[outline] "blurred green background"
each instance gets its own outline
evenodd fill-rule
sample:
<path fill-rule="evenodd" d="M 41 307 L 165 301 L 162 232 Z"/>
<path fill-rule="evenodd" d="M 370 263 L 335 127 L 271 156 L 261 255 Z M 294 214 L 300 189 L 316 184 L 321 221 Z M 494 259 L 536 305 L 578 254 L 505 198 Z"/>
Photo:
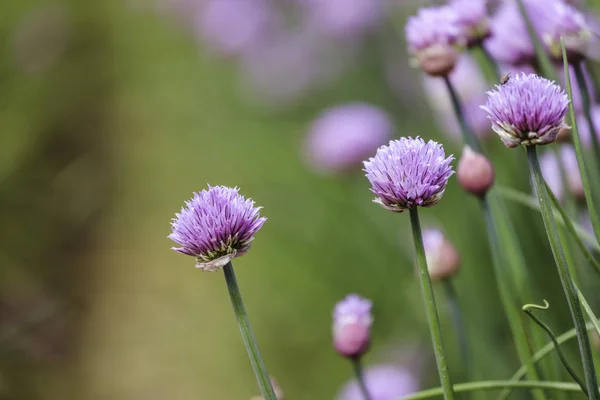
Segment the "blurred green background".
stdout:
<path fill-rule="evenodd" d="M 193 269 L 193 260 L 170 250 L 170 220 L 190 196 L 210 184 L 236 186 L 262 206 L 269 220 L 258 234 L 249 254 L 234 261 L 246 305 L 267 366 L 290 400 L 331 399 L 351 374 L 351 367 L 330 347 L 331 313 L 335 302 L 352 291 L 374 300 L 374 347 L 365 362 L 398 362 L 420 376 L 424 388 L 438 384 L 418 285 L 413 272 L 408 215 L 390 214 L 372 203 L 367 181 L 359 171 L 339 176 L 317 175 L 303 163 L 304 137 L 311 121 L 322 109 L 347 101 L 365 101 L 384 107 L 396 120 L 396 136 L 417 135 L 441 141 L 458 158 L 462 145 L 438 132 L 419 85 L 419 72 L 409 68 L 403 40 L 386 26 L 368 38 L 348 67 L 335 80 L 282 107 L 273 107 L 241 89 L 236 64 L 207 50 L 174 14 L 146 1 L 7 1 L 0 12 L 0 339 L 0 399 L 247 399 L 259 393 L 230 307 L 223 276 Z M 467 323 L 478 379 L 507 379 L 519 366 L 496 292 L 483 225 L 476 201 L 463 193 L 452 178 L 442 203 L 421 213 L 424 223 L 440 225 L 460 251 L 464 266 L 455 281 Z M 529 265 L 530 281 L 539 297 L 530 301 L 550 300 L 552 312 L 544 315 L 557 333 L 570 328 L 562 294 L 538 215 L 515 205 L 511 209 Z M 529 191 L 523 153 L 507 150 L 495 138 L 487 144 L 497 168 L 498 182 Z M 405 91 L 399 97 L 388 86 L 380 50 L 391 49 Z M 461 371 L 455 340 L 441 290 L 438 294 L 451 365 Z"/>

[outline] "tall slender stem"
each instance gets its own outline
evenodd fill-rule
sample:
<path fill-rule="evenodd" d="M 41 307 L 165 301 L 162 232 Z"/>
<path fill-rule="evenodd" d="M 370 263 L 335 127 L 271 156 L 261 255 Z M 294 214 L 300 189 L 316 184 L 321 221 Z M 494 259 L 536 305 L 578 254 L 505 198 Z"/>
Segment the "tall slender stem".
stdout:
<path fill-rule="evenodd" d="M 364 376 L 361 362 L 360 358 L 356 357 L 351 359 L 351 360 L 356 377 L 358 384 L 364 400 L 370 400 L 372 399 L 369 393 L 365 380 Z"/>
<path fill-rule="evenodd" d="M 525 332 L 525 328 L 516 302 L 526 296 L 527 286 L 523 274 L 524 264 L 520 250 L 516 241 L 517 239 L 507 213 L 501 201 L 493 191 L 479 199 L 486 227 L 492 255 L 492 264 L 502 304 L 507 317 L 519 359 L 524 364 L 531 366 L 531 352 Z M 481 145 L 465 119 L 461 102 L 450 80 L 445 77 L 445 82 L 453 103 L 455 113 L 460 124 L 463 140 L 471 146 L 473 150 L 483 153 Z M 535 389 L 531 391 L 536 400 L 545 400 L 546 396 L 541 390 Z M 539 380 L 539 375 L 536 369 L 532 367 L 527 371 L 532 380 Z"/>
<path fill-rule="evenodd" d="M 600 394 L 598 391 L 598 387 L 589 340 L 586 329 L 580 302 L 571 277 L 569 273 L 565 255 L 561 245 L 556 225 L 550 203 L 550 199 L 546 190 L 546 185 L 542 176 L 535 146 L 529 146 L 527 149 L 528 160 L 536 194 L 539 202 L 544 224 L 566 297 L 577 333 L 580 351 L 590 400 L 600 400 Z"/>
<path fill-rule="evenodd" d="M 443 391 L 444 399 L 451 400 L 455 398 L 449 371 L 443 346 L 441 329 L 432 286 L 427 265 L 420 224 L 417 206 L 410 209 L 411 223 L 416 254 L 417 266 L 418 266 L 420 283 L 433 344 L 434 351 L 436 358 L 438 370 Z"/>
<path fill-rule="evenodd" d="M 584 393 L 588 396 L 587 387 L 586 389 L 585 383 L 577 374 L 573 368 L 570 365 L 568 361 L 562 351 L 554 333 L 549 327 L 536 316 L 533 314 L 532 310 L 524 306 L 523 309 L 528 316 L 541 328 L 545 331 L 551 340 L 555 347 L 556 352 L 560 360 L 564 367 L 572 378 L 576 381 L 581 388 Z M 548 308 L 548 304 L 546 301 L 546 307 L 535 306 L 535 308 L 546 309 Z"/>
<path fill-rule="evenodd" d="M 447 76 L 443 78 L 445 82 L 447 88 L 460 126 L 463 137 L 464 142 L 475 151 L 482 154 L 482 149 L 480 144 L 477 138 L 468 125 L 464 117 L 464 114 L 460 100 L 456 91 L 449 78 Z"/>
<path fill-rule="evenodd" d="M 245 346 L 253 369 L 260 389 L 263 396 L 264 400 L 278 400 L 273 389 L 270 378 L 260 354 L 256 340 L 252 331 L 248 317 L 243 302 L 237 282 L 232 264 L 230 261 L 223 267 L 226 282 L 232 305 Z"/>

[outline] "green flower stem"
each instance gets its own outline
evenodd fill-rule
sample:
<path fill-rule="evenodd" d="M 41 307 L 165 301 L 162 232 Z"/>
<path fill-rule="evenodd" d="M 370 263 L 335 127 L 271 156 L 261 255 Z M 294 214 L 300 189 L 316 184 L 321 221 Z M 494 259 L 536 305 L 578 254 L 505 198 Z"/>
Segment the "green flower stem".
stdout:
<path fill-rule="evenodd" d="M 460 125 L 463 138 L 464 142 L 475 151 L 479 153 L 483 153 L 482 148 L 477 138 L 470 128 L 465 120 L 461 102 L 456 91 L 454 87 L 447 76 L 443 78 L 445 82 L 446 86 L 451 98 L 454 110 Z"/>
<path fill-rule="evenodd" d="M 493 191 L 479 199 L 486 226 L 492 257 L 492 264 L 502 305 L 507 317 L 519 359 L 524 365 L 531 365 L 531 350 L 525 332 L 526 332 L 517 302 L 526 297 L 528 288 L 525 282 L 524 271 L 525 267 L 522 254 L 517 242 L 517 238 L 507 212 L 501 200 Z M 482 148 L 477 138 L 466 122 L 462 109 L 461 103 L 449 79 L 445 78 L 446 85 L 452 99 L 455 113 L 460 124 L 463 138 L 474 150 L 483 154 Z M 546 398 L 542 390 L 532 390 L 535 400 L 545 400 Z M 529 368 L 528 372 L 532 380 L 540 380 L 538 372 L 535 368 Z M 517 294 L 515 298 L 515 289 Z"/>
<path fill-rule="evenodd" d="M 590 399 L 596 400 L 600 400 L 600 394 L 597 383 L 589 339 L 587 335 L 580 302 L 571 277 L 569 273 L 564 252 L 561 245 L 555 221 L 553 216 L 549 198 L 541 172 L 535 146 L 528 146 L 527 151 L 528 161 L 530 166 L 531 176 L 539 202 L 544 224 L 565 293 L 575 327 L 577 329 L 579 346 Z"/>
<path fill-rule="evenodd" d="M 419 276 L 427 317 L 432 339 L 434 351 L 436 358 L 444 399 L 451 400 L 455 398 L 449 371 L 447 364 L 442 341 L 442 336 L 439 319 L 426 259 L 417 207 L 410 208 L 410 214 L 413 237 L 416 254 L 416 259 L 419 272 Z"/>
<path fill-rule="evenodd" d="M 458 393 L 477 391 L 486 391 L 507 388 L 545 389 L 572 392 L 581 392 L 581 388 L 576 383 L 545 381 L 482 381 L 476 382 L 463 383 L 454 385 L 454 390 Z M 420 400 L 442 396 L 442 388 L 434 388 L 399 398 L 398 400 Z"/>
<path fill-rule="evenodd" d="M 264 400 L 278 400 L 273 389 L 270 378 L 260 354 L 256 340 L 253 334 L 236 279 L 233 267 L 231 262 L 228 262 L 223 269 L 232 305 L 245 346 L 253 369 Z"/>
<path fill-rule="evenodd" d="M 566 50 L 564 42 L 561 38 L 561 45 L 563 57 L 563 62 L 565 77 L 566 87 L 568 95 L 571 100 L 569 106 L 569 113 L 572 125 L 571 130 L 571 135 L 573 142 L 585 196 L 594 232 L 597 240 L 600 240 L 600 218 L 595 203 L 594 193 L 590 184 L 590 180 L 588 176 L 588 170 L 577 126 L 577 119 L 573 105 L 570 78 L 569 66 L 566 55 Z M 598 171 L 595 158 L 593 159 L 594 163 L 592 170 L 592 176 L 597 183 Z"/>
<path fill-rule="evenodd" d="M 458 297 L 455 289 L 450 279 L 444 279 L 443 285 L 450 310 L 451 317 L 458 339 L 458 341 L 462 362 L 464 376 L 470 376 L 470 357 L 468 347 L 468 343 L 464 320 L 461 309 L 458 302 Z"/>
<path fill-rule="evenodd" d="M 351 360 L 356 378 L 361 392 L 364 400 L 372 400 L 368 390 L 367 386 L 365 382 L 362 366 L 360 358 L 356 357 L 351 359 Z"/>
<path fill-rule="evenodd" d="M 559 345 L 555 336 L 552 330 L 536 316 L 533 314 L 532 309 L 538 309 L 545 310 L 549 308 L 549 304 L 544 299 L 545 305 L 543 306 L 539 306 L 530 304 L 523 306 L 524 312 L 539 326 L 545 331 L 554 345 L 558 356 L 561 362 L 569 374 L 577 383 L 585 394 L 588 395 L 585 383 L 577 374 L 573 368 L 569 364 Z"/>
<path fill-rule="evenodd" d="M 533 355 L 532 360 L 534 364 L 536 364 L 550 354 L 555 350 L 555 344 L 552 342 L 548 342 Z M 575 328 L 573 328 L 556 337 L 556 342 L 560 345 L 569 341 L 572 339 L 577 337 L 577 333 Z M 529 367 L 526 365 L 522 365 L 513 375 L 510 379 L 511 382 L 520 380 L 526 375 Z M 505 388 L 498 396 L 497 400 L 506 400 L 512 391 L 512 388 Z M 589 331 L 595 328 L 593 323 L 588 323 L 585 328 Z"/>

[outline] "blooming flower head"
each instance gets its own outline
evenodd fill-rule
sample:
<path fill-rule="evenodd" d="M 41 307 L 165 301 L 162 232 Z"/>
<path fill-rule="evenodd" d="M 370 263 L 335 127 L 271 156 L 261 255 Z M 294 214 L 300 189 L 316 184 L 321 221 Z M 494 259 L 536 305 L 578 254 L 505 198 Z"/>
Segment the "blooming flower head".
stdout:
<path fill-rule="evenodd" d="M 325 172 L 339 172 L 358 167 L 362 161 L 390 139 L 393 131 L 393 125 L 387 113 L 377 107 L 364 103 L 351 103 L 327 109 L 313 123 L 308 136 L 305 150 L 309 165 L 317 170 Z"/>
<path fill-rule="evenodd" d="M 409 52 L 416 60 L 423 71 L 434 76 L 446 76 L 454 66 L 459 53 L 466 44 L 466 38 L 458 22 L 458 15 L 452 7 L 448 6 L 421 8 L 416 15 L 409 18 L 405 27 L 405 31 Z"/>
<path fill-rule="evenodd" d="M 372 400 L 396 400 L 400 397 L 414 393 L 418 391 L 420 386 L 417 378 L 408 370 L 398 366 L 382 364 L 375 366 L 366 369 L 364 375 L 365 384 Z M 344 386 L 336 398 L 338 400 L 361 400 L 365 399 L 355 378 Z"/>
<path fill-rule="evenodd" d="M 364 353 L 368 348 L 370 344 L 370 329 L 373 322 L 373 318 L 371 312 L 372 302 L 355 294 L 351 294 L 336 304 L 333 314 L 333 338 L 334 346 L 341 355 L 347 357 L 358 357 Z"/>
<path fill-rule="evenodd" d="M 496 60 L 500 63 L 513 65 L 528 64 L 532 63 L 535 59 L 535 49 L 530 37 L 526 26 L 521 16 L 518 6 L 515 1 L 504 1 L 490 22 L 492 34 L 484 43 L 485 48 L 491 55 Z"/>
<path fill-rule="evenodd" d="M 249 249 L 255 233 L 262 227 L 267 218 L 260 217 L 259 211 L 261 207 L 255 207 L 253 201 L 239 194 L 239 189 L 222 186 L 209 186 L 208 190 L 203 190 L 193 196 L 172 221 L 172 232 L 168 237 L 182 247 L 172 249 L 180 253 L 196 257 L 196 267 L 206 271 L 216 271 L 220 269 L 235 257 L 245 254 Z"/>
<path fill-rule="evenodd" d="M 491 32 L 490 27 L 486 4 L 486 0 L 455 0 L 449 3 L 457 15 L 457 22 L 467 40 L 467 45 L 470 47 L 480 44 L 483 40 L 489 36 Z"/>
<path fill-rule="evenodd" d="M 440 280 L 448 278 L 455 274 L 458 270 L 460 266 L 460 257 L 458 251 L 455 247 L 445 236 L 442 231 L 436 228 L 427 228 L 422 232 L 423 241 L 429 274 L 432 280 Z"/>
<path fill-rule="evenodd" d="M 507 147 L 542 145 L 550 143 L 556 140 L 559 130 L 568 127 L 565 122 L 565 116 L 568 108 L 569 100 L 565 92 L 554 82 L 533 74 L 520 74 L 513 77 L 503 85 L 496 85 L 496 90 L 489 91 L 487 104 L 481 108 L 487 112 L 493 128 Z"/>
<path fill-rule="evenodd" d="M 428 207 L 435 205 L 441 200 L 449 178 L 454 173 L 450 164 L 454 158 L 450 156 L 446 158 L 443 147 L 439 144 L 433 141 L 426 142 L 422 139 L 409 137 L 390 141 L 389 145 L 380 147 L 375 156 L 364 162 L 366 175 L 372 186 L 371 190 L 376 196 L 375 201 L 390 211 L 401 212 L 417 206 Z"/>

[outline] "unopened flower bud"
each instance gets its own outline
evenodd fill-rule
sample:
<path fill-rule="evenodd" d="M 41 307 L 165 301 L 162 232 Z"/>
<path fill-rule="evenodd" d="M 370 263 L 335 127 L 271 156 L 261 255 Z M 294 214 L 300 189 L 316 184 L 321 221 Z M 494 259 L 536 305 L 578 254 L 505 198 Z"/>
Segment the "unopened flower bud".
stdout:
<path fill-rule="evenodd" d="M 482 197 L 486 194 L 493 184 L 495 175 L 493 166 L 489 160 L 482 154 L 473 151 L 470 147 L 466 146 L 460 159 L 457 170 L 457 178 L 459 183 L 464 190 L 478 197 Z"/>
<path fill-rule="evenodd" d="M 355 358 L 359 357 L 367 351 L 370 345 L 370 330 L 373 320 L 371 313 L 372 302 L 355 294 L 351 294 L 337 304 L 335 307 L 333 315 L 333 343 L 337 352 L 344 357 Z"/>
<path fill-rule="evenodd" d="M 460 257 L 458 251 L 454 246 L 444 235 L 440 230 L 433 228 L 423 230 L 423 241 L 430 278 L 434 281 L 446 279 L 457 273 L 460 267 Z"/>

